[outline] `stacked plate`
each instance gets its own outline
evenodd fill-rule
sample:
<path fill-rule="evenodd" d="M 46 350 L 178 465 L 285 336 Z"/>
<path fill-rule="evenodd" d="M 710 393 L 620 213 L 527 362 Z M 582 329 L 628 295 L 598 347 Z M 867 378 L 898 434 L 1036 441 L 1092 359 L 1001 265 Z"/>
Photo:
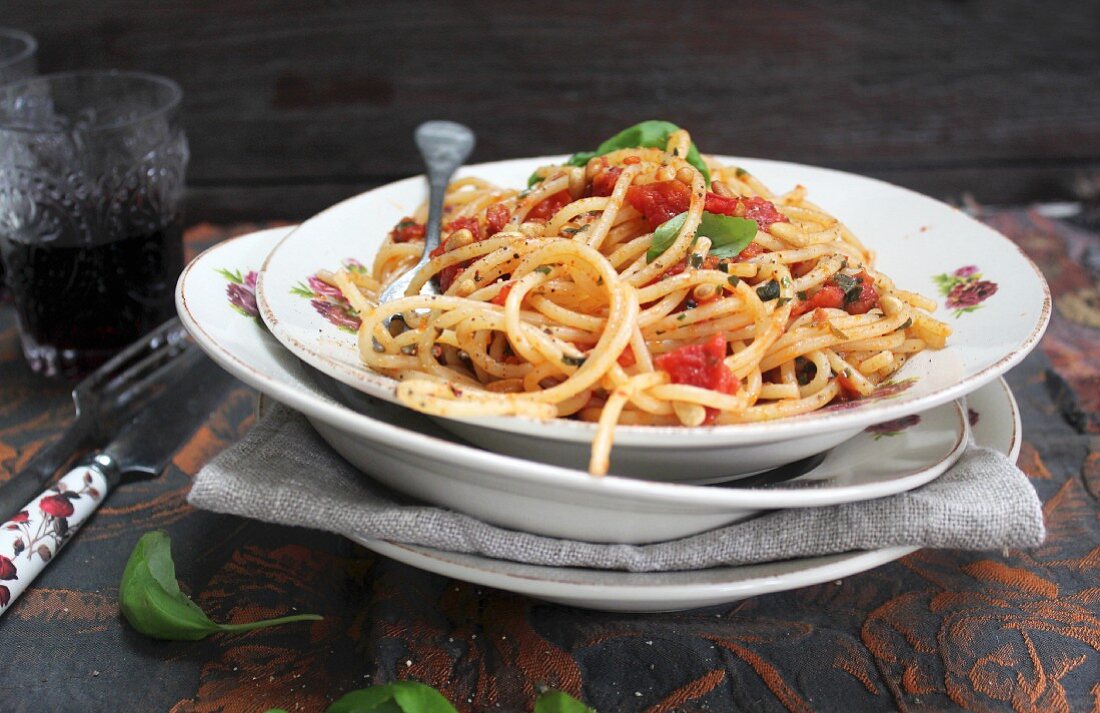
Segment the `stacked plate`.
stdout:
<path fill-rule="evenodd" d="M 390 227 L 424 200 L 425 186 L 419 177 L 398 182 L 342 202 L 293 229 L 268 230 L 221 243 L 192 261 L 182 276 L 176 293 L 180 316 L 199 344 L 223 367 L 272 398 L 304 414 L 329 444 L 368 476 L 404 493 L 508 528 L 596 542 L 641 543 L 683 537 L 744 519 L 764 510 L 818 506 L 864 500 L 907 491 L 940 476 L 960 457 L 970 437 L 1015 459 L 1019 448 L 1019 419 L 1011 392 L 1000 377 L 1035 346 L 1049 318 L 1050 295 L 1038 270 L 1004 237 L 948 206 L 888 184 L 826 169 L 750 159 L 719 159 L 738 163 L 772 186 L 808 185 L 815 201 L 843 219 L 877 251 L 877 266 L 904 288 L 934 295 L 974 281 L 975 274 L 1000 288 L 985 302 L 942 308 L 937 315 L 955 329 L 949 347 L 908 362 L 893 395 L 771 423 L 695 428 L 619 427 L 612 456 L 612 476 L 596 479 L 583 471 L 594 427 L 573 420 L 545 423 L 515 418 L 431 419 L 394 403 L 394 382 L 360 365 L 353 314 L 336 292 L 312 276 L 353 260 L 368 264 Z M 642 612 L 700 606 L 836 579 L 903 556 L 909 547 L 701 571 L 645 574 L 533 566 L 391 542 L 367 541 L 364 546 L 409 564 L 460 579 L 574 605 Z M 557 159 L 548 157 L 470 166 L 464 172 L 504 185 L 520 185 L 533 168 Z"/>

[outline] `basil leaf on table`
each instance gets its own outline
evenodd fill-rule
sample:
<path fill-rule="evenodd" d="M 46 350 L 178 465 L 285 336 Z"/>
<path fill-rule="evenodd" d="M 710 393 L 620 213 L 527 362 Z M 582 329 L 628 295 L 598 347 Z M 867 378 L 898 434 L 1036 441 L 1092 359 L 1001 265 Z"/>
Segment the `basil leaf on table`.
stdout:
<path fill-rule="evenodd" d="M 712 246 L 708 254 L 721 258 L 734 258 L 751 243 L 758 229 L 757 223 L 752 219 L 733 217 L 704 211 L 696 235 L 711 238 Z M 654 232 L 653 242 L 647 252 L 647 262 L 652 262 L 669 248 L 674 242 L 686 219 L 686 212 L 673 217 L 660 225 Z"/>
<path fill-rule="evenodd" d="M 593 158 L 625 148 L 652 148 L 665 149 L 670 135 L 679 130 L 678 126 L 670 122 L 658 120 L 647 120 L 627 128 L 601 143 L 595 151 L 579 152 L 570 157 L 565 165 L 584 166 Z M 709 169 L 703 160 L 694 142 L 692 142 L 685 160 L 703 174 L 706 185 L 710 185 L 711 179 Z M 528 188 L 543 180 L 536 174 L 532 174 L 528 181 Z"/>
<path fill-rule="evenodd" d="M 382 684 L 351 691 L 335 701 L 326 709 L 326 713 L 457 713 L 456 709 L 435 688 L 413 681 L 397 681 L 387 684 Z"/>
<path fill-rule="evenodd" d="M 150 637 L 167 640 L 199 640 L 217 632 L 240 632 L 298 621 L 321 620 L 321 616 L 304 614 L 241 624 L 219 624 L 213 621 L 179 588 L 171 553 L 169 536 L 164 531 L 151 531 L 142 536 L 131 554 L 123 574 L 119 592 L 121 613 L 135 630 Z"/>
<path fill-rule="evenodd" d="M 560 691 L 551 691 L 540 696 L 536 702 L 533 713 L 596 713 L 596 711 L 574 698 Z"/>

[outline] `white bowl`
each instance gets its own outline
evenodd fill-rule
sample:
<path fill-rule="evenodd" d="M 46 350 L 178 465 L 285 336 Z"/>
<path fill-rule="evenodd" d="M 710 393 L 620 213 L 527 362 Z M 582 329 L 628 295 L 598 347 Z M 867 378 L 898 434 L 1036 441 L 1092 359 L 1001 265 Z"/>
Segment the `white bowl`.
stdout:
<path fill-rule="evenodd" d="M 612 476 L 596 479 L 581 471 L 552 466 L 492 453 L 460 443 L 430 420 L 412 411 L 383 402 L 359 404 L 373 416 L 361 414 L 325 392 L 317 376 L 277 342 L 257 320 L 240 315 L 227 300 L 227 280 L 222 271 L 244 275 L 259 266 L 286 229 L 274 229 L 220 243 L 194 260 L 182 273 L 177 289 L 177 304 L 181 320 L 201 347 L 219 364 L 253 387 L 308 416 L 322 434 L 361 467 L 396 489 L 497 524 L 552 536 L 579 538 L 599 542 L 637 543 L 686 536 L 745 518 L 765 509 L 807 507 L 856 501 L 906 491 L 937 476 L 958 457 L 959 411 L 946 405 L 919 427 L 891 437 L 860 436 L 798 481 L 757 489 L 660 483 Z M 1014 401 L 1002 381 L 974 393 L 971 405 L 983 413 L 975 434 L 980 442 L 1016 456 L 1019 428 Z"/>
<path fill-rule="evenodd" d="M 809 188 L 809 198 L 839 217 L 877 254 L 877 265 L 902 288 L 938 297 L 936 277 L 974 264 L 1002 288 L 974 311 L 960 314 L 943 306 L 935 314 L 955 330 L 945 350 L 923 352 L 904 366 L 897 379 L 913 379 L 911 387 L 889 398 L 867 399 L 843 409 L 828 409 L 771 422 L 697 428 L 618 426 L 610 465 L 613 473 L 667 481 L 711 482 L 792 462 L 834 446 L 871 425 L 946 404 L 989 382 L 1019 362 L 1039 341 L 1050 315 L 1050 296 L 1040 272 L 1011 241 L 956 209 L 919 194 L 879 181 L 833 170 L 767 160 L 719 157 L 722 161 L 742 166 L 779 191 L 801 183 Z M 393 401 L 395 382 L 361 365 L 354 334 L 326 321 L 293 288 L 315 272 L 333 268 L 349 257 L 368 263 L 393 223 L 413 211 L 426 195 L 423 179 L 415 176 L 340 202 L 303 223 L 272 251 L 261 271 L 257 293 L 262 316 L 273 334 L 287 349 L 318 370 L 370 395 Z M 594 425 L 566 419 L 544 422 L 515 417 L 440 419 L 442 425 L 470 442 L 498 452 L 574 468 L 587 464 Z M 475 165 L 461 171 L 507 186 L 521 185 L 532 169 L 562 157 L 544 157 Z"/>

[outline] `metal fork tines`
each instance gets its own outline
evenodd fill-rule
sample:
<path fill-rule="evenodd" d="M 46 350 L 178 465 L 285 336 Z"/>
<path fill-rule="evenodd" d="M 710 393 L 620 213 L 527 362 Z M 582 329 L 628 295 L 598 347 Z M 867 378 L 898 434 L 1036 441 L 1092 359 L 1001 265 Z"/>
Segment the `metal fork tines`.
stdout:
<path fill-rule="evenodd" d="M 193 346 L 178 319 L 173 318 L 123 350 L 79 383 L 71 392 L 77 417 L 57 440 L 37 453 L 25 466 L 0 487 L 0 517 L 6 517 L 34 497 L 74 454 L 108 438 L 122 427 L 128 418 L 156 395 L 160 389 L 159 375 L 181 354 Z"/>

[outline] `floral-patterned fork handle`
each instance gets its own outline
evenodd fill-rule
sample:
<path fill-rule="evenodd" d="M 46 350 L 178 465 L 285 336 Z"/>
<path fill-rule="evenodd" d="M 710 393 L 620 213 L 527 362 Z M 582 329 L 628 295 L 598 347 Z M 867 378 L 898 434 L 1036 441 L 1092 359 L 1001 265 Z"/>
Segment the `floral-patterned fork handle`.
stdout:
<path fill-rule="evenodd" d="M 97 456 L 97 460 L 90 464 L 74 468 L 0 527 L 0 614 L 6 611 L 12 602 L 18 598 L 103 501 L 111 485 L 99 462 L 103 456 Z M 107 457 L 104 466 L 111 462 Z"/>
<path fill-rule="evenodd" d="M 198 347 L 191 345 L 171 364 L 170 371 L 161 375 L 163 389 L 153 401 L 143 406 L 124 429 L 89 461 L 68 473 L 0 527 L 0 615 L 6 610 L 91 515 L 111 490 L 123 483 L 158 476 L 178 449 L 224 398 L 234 379 L 206 357 Z"/>

